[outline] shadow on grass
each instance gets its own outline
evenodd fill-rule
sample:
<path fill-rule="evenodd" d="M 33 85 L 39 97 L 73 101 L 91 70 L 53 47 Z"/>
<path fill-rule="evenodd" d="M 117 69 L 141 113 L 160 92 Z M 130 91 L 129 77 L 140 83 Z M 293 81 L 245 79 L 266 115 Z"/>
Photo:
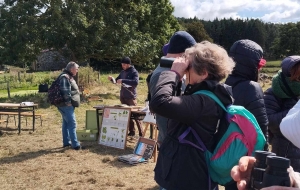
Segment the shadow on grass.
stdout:
<path fill-rule="evenodd" d="M 44 150 L 40 150 L 35 152 L 23 152 L 17 155 L 13 156 L 11 156 L 3 158 L 0 159 L 0 165 L 15 163 L 19 162 L 23 162 L 23 161 L 32 159 L 48 154 L 58 153 L 62 153 L 66 151 L 67 149 L 60 147 L 56 148 L 48 149 Z"/>
<path fill-rule="evenodd" d="M 10 126 L 6 127 L 0 127 L 0 136 L 5 135 L 3 134 L 10 135 L 14 135 L 19 133 L 18 127 L 16 125 L 14 128 L 10 128 L 12 127 Z M 26 131 L 33 132 L 32 126 L 29 126 L 29 128 L 27 128 L 28 126 L 22 124 L 21 127 L 21 133 Z"/>
<path fill-rule="evenodd" d="M 149 190 L 159 190 L 159 186 L 157 185 L 154 186 L 154 187 L 146 189 Z"/>

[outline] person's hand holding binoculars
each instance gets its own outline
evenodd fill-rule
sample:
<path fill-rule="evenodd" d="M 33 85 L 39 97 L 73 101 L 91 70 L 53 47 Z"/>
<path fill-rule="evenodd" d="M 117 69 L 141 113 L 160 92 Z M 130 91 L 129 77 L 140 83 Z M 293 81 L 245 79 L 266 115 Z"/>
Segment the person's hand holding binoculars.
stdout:
<path fill-rule="evenodd" d="M 180 75 L 180 79 L 182 79 L 186 71 L 189 67 L 189 63 L 187 59 L 185 59 L 185 56 L 180 56 L 182 57 L 177 57 L 174 61 L 172 65 L 171 70 L 179 74 Z"/>
<path fill-rule="evenodd" d="M 231 176 L 233 180 L 237 182 L 237 186 L 239 190 L 245 190 L 249 189 L 250 183 L 251 173 L 256 161 L 255 157 L 249 156 L 244 156 L 239 160 L 239 164 L 233 167 L 231 171 Z M 299 174 L 296 172 L 294 172 L 292 167 L 291 166 L 288 170 L 291 182 L 290 185 L 294 187 L 273 186 L 263 188 L 260 190 L 299 190 L 298 186 L 299 180 Z"/>

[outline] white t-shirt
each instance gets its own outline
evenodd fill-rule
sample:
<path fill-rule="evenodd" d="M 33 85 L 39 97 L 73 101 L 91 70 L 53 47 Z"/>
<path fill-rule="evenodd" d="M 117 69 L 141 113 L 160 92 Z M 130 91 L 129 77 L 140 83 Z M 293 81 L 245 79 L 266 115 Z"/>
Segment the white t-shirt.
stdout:
<path fill-rule="evenodd" d="M 283 118 L 281 123 L 280 124 L 280 129 L 282 134 L 297 147 L 300 148 L 300 99 L 293 108 L 289 110 L 288 114 Z"/>

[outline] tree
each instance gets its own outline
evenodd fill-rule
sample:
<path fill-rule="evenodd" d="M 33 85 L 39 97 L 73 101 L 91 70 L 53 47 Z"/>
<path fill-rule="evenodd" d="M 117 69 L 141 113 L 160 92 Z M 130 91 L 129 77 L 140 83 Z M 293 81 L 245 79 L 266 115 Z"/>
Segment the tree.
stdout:
<path fill-rule="evenodd" d="M 11 5 L 10 1 L 7 1 L 8 4 L 4 4 L 1 8 L 2 9 L 2 13 L 1 17 L 4 19 L 1 23 L 0 36 L 0 62 L 3 64 L 12 64 L 23 65 L 34 60 L 40 48 L 35 44 L 39 44 L 38 31 L 38 26 L 36 25 L 40 11 L 41 5 L 38 0 L 34 0 L 30 1 L 21 1 L 17 3 L 13 6 L 8 9 L 9 5 Z"/>
<path fill-rule="evenodd" d="M 199 21 L 194 21 L 187 23 L 182 23 L 182 26 L 186 28 L 186 31 L 192 35 L 196 41 L 196 42 L 200 42 L 206 40 L 211 42 L 213 41 L 207 33 L 205 29 L 204 28 L 203 24 L 198 20 Z"/>
<path fill-rule="evenodd" d="M 23 1 L 19 0 L 12 3 L 5 4 L 5 9 L 4 16 L 7 19 L 0 30 L 1 37 L 0 40 L 0 61 L 5 61 L 6 64 L 28 62 L 34 61 L 38 53 L 44 49 L 49 49 L 60 50 L 64 47 L 71 51 L 67 51 L 74 61 L 86 61 L 90 58 L 105 59 L 117 59 L 125 55 L 130 56 L 135 64 L 140 64 L 151 63 L 153 59 L 158 59 L 161 54 L 161 48 L 168 40 L 171 35 L 180 27 L 177 21 L 172 14 L 174 9 L 169 1 L 161 0 L 157 1 L 145 0 L 104 0 L 100 1 L 90 0 L 37 0 Z"/>
<path fill-rule="evenodd" d="M 276 40 L 272 47 L 273 50 L 276 51 L 276 56 L 279 57 L 283 57 L 291 55 L 300 54 L 300 50 L 299 46 L 300 40 L 300 22 L 296 23 L 289 23 L 281 25 L 279 29 L 279 36 Z"/>
<path fill-rule="evenodd" d="M 156 1 L 147 0 L 145 1 L 137 0 L 133 2 L 132 0 L 117 0 L 113 1 L 105 1 L 102 11 L 104 22 L 106 24 L 103 30 L 103 36 L 99 43 L 99 48 L 95 56 L 105 58 L 116 58 L 125 55 L 132 57 L 134 63 L 142 64 L 150 61 L 154 58 L 158 58 L 161 53 L 161 48 L 168 40 L 175 31 L 179 29 L 179 25 L 176 19 L 172 16 L 173 8 L 169 1 L 162 0 Z"/>

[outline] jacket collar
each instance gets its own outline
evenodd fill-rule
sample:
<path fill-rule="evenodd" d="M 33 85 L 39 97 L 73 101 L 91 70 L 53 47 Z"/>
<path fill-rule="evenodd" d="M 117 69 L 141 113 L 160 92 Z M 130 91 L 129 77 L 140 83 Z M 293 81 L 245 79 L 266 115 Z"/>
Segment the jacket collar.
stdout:
<path fill-rule="evenodd" d="M 225 106 L 227 106 L 231 104 L 233 104 L 232 90 L 231 87 L 225 84 L 218 83 L 217 81 L 209 80 L 205 80 L 200 83 L 193 85 L 188 84 L 185 90 L 184 95 L 190 95 L 200 90 L 208 90 L 214 93 L 221 101 Z"/>

